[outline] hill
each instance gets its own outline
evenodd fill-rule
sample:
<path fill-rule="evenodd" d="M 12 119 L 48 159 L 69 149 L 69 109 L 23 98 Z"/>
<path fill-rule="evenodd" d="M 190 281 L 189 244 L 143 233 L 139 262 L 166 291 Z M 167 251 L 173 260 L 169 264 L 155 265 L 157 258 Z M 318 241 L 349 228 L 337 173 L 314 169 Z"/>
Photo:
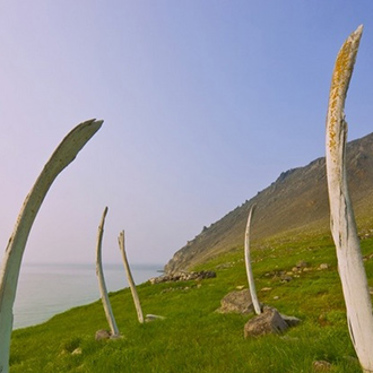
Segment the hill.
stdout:
<path fill-rule="evenodd" d="M 306 166 L 292 169 L 282 173 L 277 180 L 250 200 L 245 202 L 218 221 L 206 228 L 185 246 L 175 253 L 173 257 L 165 267 L 165 272 L 169 274 L 190 269 L 196 265 L 205 262 L 223 252 L 242 246 L 245 227 L 249 209 L 255 203 L 257 207 L 252 228 L 252 235 L 254 243 L 260 246 L 267 240 L 277 238 L 283 240 L 290 239 L 299 234 L 321 234 L 329 232 L 329 216 L 325 162 L 325 157 L 315 160 Z M 360 234 L 365 235 L 370 235 L 370 226 L 373 221 L 371 214 L 373 203 L 373 133 L 360 139 L 352 141 L 347 145 L 347 165 L 349 185 L 351 197 L 354 207 Z"/>
<path fill-rule="evenodd" d="M 138 293 L 144 313 L 163 315 L 165 319 L 143 324 L 139 324 L 129 288 L 109 295 L 114 315 L 123 338 L 95 341 L 95 331 L 108 327 L 101 301 L 65 312 L 40 325 L 13 331 L 12 338 L 10 364 L 10 373 L 79 373 L 105 373 L 109 372 L 132 373 L 210 373 L 214 372 L 237 373 L 316 373 L 315 364 L 321 361 L 328 366 L 327 372 L 350 373 L 361 372 L 348 332 L 345 308 L 337 268 L 335 249 L 329 236 L 303 237 L 299 236 L 290 244 L 276 241 L 252 253 L 253 269 L 260 302 L 275 307 L 283 314 L 296 316 L 303 322 L 280 335 L 268 335 L 256 338 L 244 338 L 243 327 L 254 314 L 222 314 L 214 311 L 220 307 L 220 300 L 230 292 L 248 285 L 242 251 L 225 253 L 193 269 L 216 270 L 216 278 L 162 283 L 152 285 L 148 282 L 138 286 Z M 361 242 L 369 284 L 373 287 L 373 237 Z M 309 264 L 301 270 L 292 268 L 301 261 Z M 323 262 L 328 265 L 321 270 Z"/>

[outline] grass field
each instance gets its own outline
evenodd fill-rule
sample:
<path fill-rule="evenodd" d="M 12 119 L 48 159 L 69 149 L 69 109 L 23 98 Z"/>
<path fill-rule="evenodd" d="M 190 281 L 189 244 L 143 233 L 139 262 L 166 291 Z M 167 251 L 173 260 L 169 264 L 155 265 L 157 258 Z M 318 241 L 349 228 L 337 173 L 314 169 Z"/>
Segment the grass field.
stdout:
<path fill-rule="evenodd" d="M 229 292 L 247 283 L 243 259 L 243 251 L 240 247 L 195 269 L 215 270 L 218 277 L 199 281 L 165 283 L 154 285 L 146 283 L 137 288 L 144 312 L 162 315 L 167 318 L 139 325 L 129 289 L 110 294 L 115 316 L 123 339 L 95 342 L 95 330 L 108 328 L 100 301 L 65 312 L 40 325 L 13 331 L 11 350 L 11 373 L 39 372 L 98 372 L 191 373 L 195 372 L 270 373 L 287 373 L 314 372 L 313 361 L 324 360 L 331 364 L 330 372 L 352 373 L 361 371 L 347 331 L 345 309 L 338 274 L 334 247 L 329 235 L 305 238 L 294 241 L 284 239 L 263 244 L 255 249 L 252 255 L 254 272 L 259 299 L 263 303 L 276 307 L 282 313 L 298 317 L 302 320 L 301 324 L 282 335 L 273 335 L 252 339 L 243 339 L 243 325 L 254 315 L 221 314 L 214 312 L 220 305 L 220 300 Z M 291 274 L 292 268 L 301 260 L 309 263 L 308 271 Z M 363 255 L 373 254 L 373 238 L 362 241 Z M 367 259 L 365 263 L 370 285 L 373 286 L 373 259 Z M 293 279 L 287 282 L 282 281 L 280 274 L 284 272 L 288 273 Z M 329 269 L 318 270 L 321 263 L 328 263 Z"/>

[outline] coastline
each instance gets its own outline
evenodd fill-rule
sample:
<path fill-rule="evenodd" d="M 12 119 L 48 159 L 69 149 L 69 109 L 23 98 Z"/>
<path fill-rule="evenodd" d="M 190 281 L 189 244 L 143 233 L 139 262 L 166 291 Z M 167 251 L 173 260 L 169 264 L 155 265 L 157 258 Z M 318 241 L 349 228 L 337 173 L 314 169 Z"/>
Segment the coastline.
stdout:
<path fill-rule="evenodd" d="M 100 299 L 95 268 L 95 264 L 85 264 L 25 263 L 21 270 L 14 308 L 14 329 L 22 328 L 39 324 L 45 322 L 58 313 L 64 312 L 72 308 L 94 302 Z M 113 292 L 128 287 L 128 285 L 123 266 L 122 264 L 106 264 L 104 267 L 106 284 L 109 292 Z M 163 267 L 158 264 L 133 264 L 131 270 L 136 284 L 138 285 L 147 281 L 151 278 L 159 275 L 158 269 Z"/>

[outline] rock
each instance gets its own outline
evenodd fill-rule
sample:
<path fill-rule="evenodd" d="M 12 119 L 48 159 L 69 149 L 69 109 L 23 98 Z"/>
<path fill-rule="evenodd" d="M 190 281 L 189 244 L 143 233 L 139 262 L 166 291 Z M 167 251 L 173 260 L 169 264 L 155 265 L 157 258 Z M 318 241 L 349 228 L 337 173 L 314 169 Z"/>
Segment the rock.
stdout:
<path fill-rule="evenodd" d="M 261 314 L 256 316 L 247 322 L 244 327 L 244 337 L 246 338 L 251 336 L 256 337 L 267 334 L 274 333 L 280 333 L 285 331 L 289 327 L 278 311 L 274 308 L 266 307 Z"/>
<path fill-rule="evenodd" d="M 97 331 L 96 330 L 95 339 L 97 341 L 98 341 L 106 339 L 110 339 L 111 338 L 111 334 L 108 330 L 104 330 L 102 329 Z"/>
<path fill-rule="evenodd" d="M 292 279 L 293 281 L 293 277 L 292 277 L 288 275 L 285 275 L 281 277 L 281 281 L 284 282 L 290 282 Z"/>
<path fill-rule="evenodd" d="M 199 271 L 201 272 L 197 272 L 196 280 L 197 279 L 203 279 L 216 278 L 216 272 L 212 271 Z"/>
<path fill-rule="evenodd" d="M 80 347 L 76 348 L 74 351 L 73 350 L 71 354 L 74 355 L 81 355 L 82 353 L 82 349 Z"/>
<path fill-rule="evenodd" d="M 320 263 L 319 269 L 321 270 L 325 270 L 329 268 L 329 265 L 326 263 L 322 263 L 321 265 Z"/>
<path fill-rule="evenodd" d="M 313 367 L 314 371 L 319 372 L 327 372 L 331 370 L 331 365 L 329 362 L 320 360 L 322 361 L 314 361 L 312 365 L 313 365 Z"/>
<path fill-rule="evenodd" d="M 304 268 L 309 267 L 309 263 L 302 260 L 300 261 L 296 264 L 297 269 L 298 268 Z"/>
<path fill-rule="evenodd" d="M 247 314 L 253 312 L 253 306 L 249 289 L 246 289 L 238 291 L 233 291 L 227 294 L 221 301 L 221 307 L 215 311 L 217 312 L 222 313 L 234 313 Z"/>
<path fill-rule="evenodd" d="M 200 271 L 198 272 L 180 272 L 169 275 L 164 275 L 159 277 L 151 278 L 149 281 L 152 285 L 165 282 L 187 281 L 192 280 L 199 280 L 211 278 L 215 278 L 216 276 L 216 272 L 212 271 Z"/>
<path fill-rule="evenodd" d="M 272 288 L 270 287 L 263 287 L 260 291 L 264 292 L 268 292 L 272 290 Z"/>
<path fill-rule="evenodd" d="M 243 285 L 238 285 L 240 286 L 236 286 L 237 291 L 238 290 L 241 290 L 245 288 L 245 286 Z"/>

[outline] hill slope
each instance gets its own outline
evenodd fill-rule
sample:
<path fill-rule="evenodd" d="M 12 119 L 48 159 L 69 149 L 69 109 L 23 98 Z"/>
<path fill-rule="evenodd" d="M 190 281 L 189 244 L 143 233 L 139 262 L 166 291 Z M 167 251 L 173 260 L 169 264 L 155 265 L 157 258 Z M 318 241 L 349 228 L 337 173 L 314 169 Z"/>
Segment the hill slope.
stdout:
<path fill-rule="evenodd" d="M 248 210 L 254 204 L 258 205 L 253 222 L 252 233 L 255 242 L 259 242 L 279 236 L 284 237 L 290 237 L 300 233 L 314 232 L 325 233 L 329 231 L 329 217 L 325 162 L 325 158 L 318 158 L 306 166 L 289 170 L 281 174 L 276 181 L 253 198 L 236 208 L 221 219 L 205 229 L 185 246 L 175 253 L 173 257 L 165 267 L 165 272 L 169 274 L 188 269 L 213 257 L 220 253 L 242 246 Z M 360 233 L 365 234 L 373 220 L 370 214 L 373 203 L 373 133 L 347 144 L 347 163 L 348 175 L 351 198 L 354 206 Z"/>

